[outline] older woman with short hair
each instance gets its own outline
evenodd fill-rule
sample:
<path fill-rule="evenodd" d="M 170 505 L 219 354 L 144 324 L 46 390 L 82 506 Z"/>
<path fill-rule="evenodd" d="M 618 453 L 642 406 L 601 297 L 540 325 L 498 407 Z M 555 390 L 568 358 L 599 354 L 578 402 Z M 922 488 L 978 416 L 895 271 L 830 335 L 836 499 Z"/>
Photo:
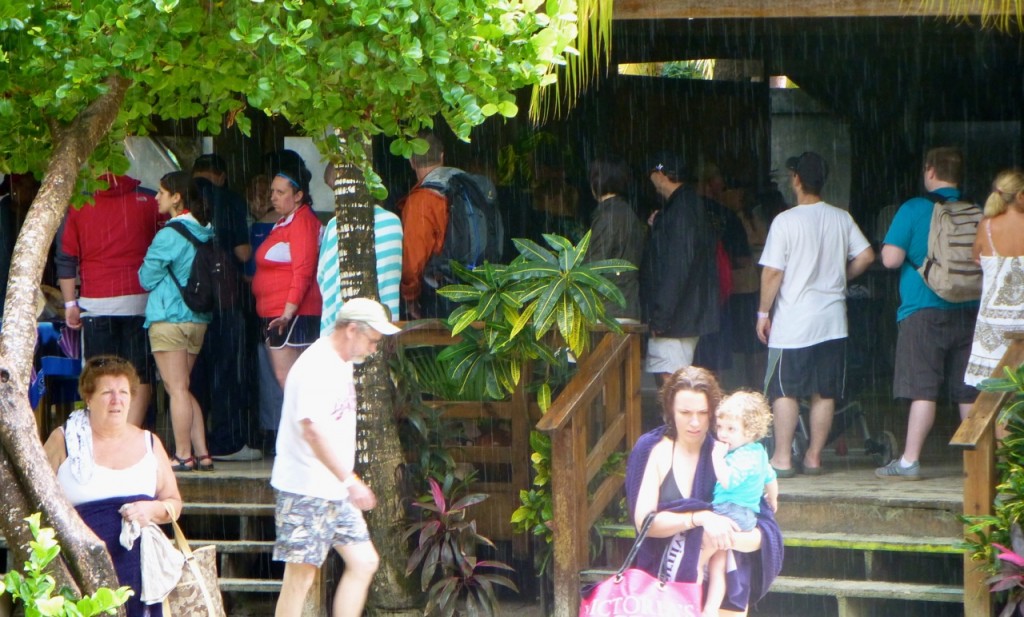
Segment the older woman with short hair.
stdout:
<path fill-rule="evenodd" d="M 140 379 L 131 363 L 117 356 L 96 356 L 86 362 L 79 380 L 79 392 L 88 407 L 72 413 L 66 424 L 53 431 L 44 445 L 44 450 L 67 497 L 86 523 L 106 545 L 114 563 L 120 585 L 130 586 L 135 592 L 126 605 L 128 617 L 159 617 L 162 613 L 160 605 L 143 605 L 141 601 L 141 563 L 139 542 L 130 551 L 120 544 L 122 521 L 138 523 L 141 528 L 151 523 L 170 523 L 171 513 L 181 514 L 182 502 L 169 459 L 158 437 L 128 422 L 128 411 Z"/>

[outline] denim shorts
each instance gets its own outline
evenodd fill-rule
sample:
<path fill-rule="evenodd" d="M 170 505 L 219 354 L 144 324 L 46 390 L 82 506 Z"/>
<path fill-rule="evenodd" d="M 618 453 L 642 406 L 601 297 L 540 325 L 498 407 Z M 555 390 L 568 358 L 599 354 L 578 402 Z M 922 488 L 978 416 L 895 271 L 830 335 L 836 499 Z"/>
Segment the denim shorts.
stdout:
<path fill-rule="evenodd" d="M 712 508 L 715 513 L 729 518 L 738 524 L 742 531 L 751 531 L 756 525 L 756 515 L 752 509 L 734 503 L 726 502 L 721 503 L 714 503 Z"/>

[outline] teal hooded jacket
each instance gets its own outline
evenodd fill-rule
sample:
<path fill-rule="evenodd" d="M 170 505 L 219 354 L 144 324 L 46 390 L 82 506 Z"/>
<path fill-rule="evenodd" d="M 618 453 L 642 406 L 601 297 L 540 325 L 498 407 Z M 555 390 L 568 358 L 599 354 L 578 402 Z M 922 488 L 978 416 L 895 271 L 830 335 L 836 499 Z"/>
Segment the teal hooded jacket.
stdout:
<path fill-rule="evenodd" d="M 195 313 L 186 305 L 174 280 L 169 274 L 170 269 L 182 286 L 187 283 L 196 251 L 192 244 L 177 231 L 165 226 L 156 235 L 147 252 L 139 272 L 140 285 L 149 292 L 145 315 L 145 328 L 156 322 L 187 323 L 209 323 L 212 319 L 212 313 Z M 203 242 L 211 240 L 213 236 L 212 225 L 202 225 L 190 214 L 184 214 L 170 219 L 176 222 L 182 222 L 197 239 Z"/>

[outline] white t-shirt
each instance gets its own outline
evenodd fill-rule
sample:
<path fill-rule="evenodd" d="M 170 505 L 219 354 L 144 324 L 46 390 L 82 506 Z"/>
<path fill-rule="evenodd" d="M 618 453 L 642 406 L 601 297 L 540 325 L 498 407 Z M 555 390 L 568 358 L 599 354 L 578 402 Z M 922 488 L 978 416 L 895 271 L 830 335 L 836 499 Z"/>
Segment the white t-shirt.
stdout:
<path fill-rule="evenodd" d="M 768 347 L 787 349 L 802 348 L 847 336 L 847 326 L 845 300 L 847 262 L 871 246 L 848 212 L 822 202 L 796 206 L 779 215 L 773 220 L 759 264 L 784 271 L 780 289 L 775 301 Z"/>
<path fill-rule="evenodd" d="M 348 498 L 348 492 L 341 482 L 316 456 L 302 433 L 302 421 L 308 419 L 317 426 L 342 466 L 348 470 L 354 469 L 357 407 L 353 375 L 353 364 L 342 359 L 334 348 L 330 336 L 320 339 L 303 352 L 291 369 L 285 385 L 281 419 L 276 444 L 277 451 L 271 477 L 271 485 L 278 490 L 330 500 L 343 500 Z"/>

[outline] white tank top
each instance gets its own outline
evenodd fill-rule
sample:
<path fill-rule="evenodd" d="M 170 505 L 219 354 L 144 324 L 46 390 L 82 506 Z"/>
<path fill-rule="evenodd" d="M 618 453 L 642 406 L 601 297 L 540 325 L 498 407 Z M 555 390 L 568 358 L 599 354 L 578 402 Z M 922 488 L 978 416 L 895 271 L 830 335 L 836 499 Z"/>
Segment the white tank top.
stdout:
<path fill-rule="evenodd" d="M 77 481 L 71 471 L 71 466 L 67 459 L 57 468 L 57 480 L 70 502 L 75 506 L 86 503 L 119 496 L 137 495 L 141 494 L 155 497 L 157 478 L 157 461 L 152 449 L 152 438 L 149 431 L 142 431 L 145 444 L 145 453 L 139 461 L 125 469 L 113 469 L 95 464 L 92 478 L 84 484 Z"/>

